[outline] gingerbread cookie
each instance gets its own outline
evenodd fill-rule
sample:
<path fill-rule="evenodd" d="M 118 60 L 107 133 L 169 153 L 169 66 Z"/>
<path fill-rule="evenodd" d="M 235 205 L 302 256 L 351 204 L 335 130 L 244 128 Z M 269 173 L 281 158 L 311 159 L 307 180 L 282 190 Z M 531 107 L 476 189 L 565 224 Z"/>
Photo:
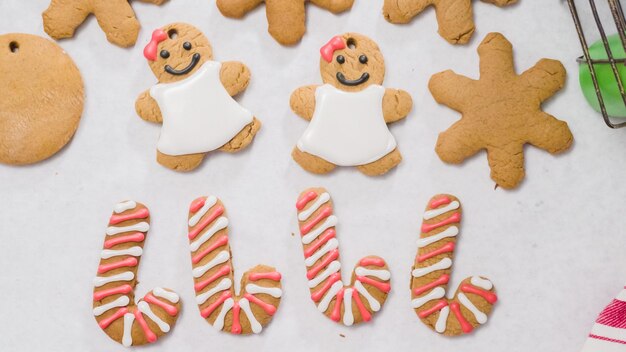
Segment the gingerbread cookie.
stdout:
<path fill-rule="evenodd" d="M 81 74 L 72 59 L 55 42 L 33 35 L 12 33 L 0 36 L 0 91 L 4 92 L 0 96 L 0 163 L 15 165 L 31 164 L 49 158 L 65 146 L 72 138 L 77 128 L 83 111 L 84 101 L 84 88 Z"/>
<path fill-rule="evenodd" d="M 145 47 L 144 54 L 159 83 L 140 95 L 136 102 L 136 112 L 144 120 L 163 124 L 157 147 L 157 161 L 168 168 L 179 171 L 190 171 L 199 166 L 206 154 L 217 149 L 227 152 L 237 152 L 249 145 L 262 125 L 250 111 L 240 106 L 232 97 L 244 91 L 249 83 L 250 72 L 244 64 L 239 62 L 221 62 L 213 61 L 212 48 L 206 37 L 196 28 L 188 24 L 174 23 L 154 31 L 151 42 Z"/>
<path fill-rule="evenodd" d="M 407 23 L 423 11 L 429 6 L 433 6 L 436 12 L 439 28 L 438 33 L 445 39 L 452 44 L 464 44 L 468 42 L 473 34 L 475 29 L 472 10 L 472 0 L 385 0 L 383 7 L 384 16 L 390 23 Z M 517 2 L 517 0 L 481 0 L 484 2 L 490 3 L 501 7 L 512 4 Z"/>
<path fill-rule="evenodd" d="M 150 222 L 150 211 L 142 204 L 132 201 L 125 201 L 116 205 L 110 218 L 100 262 L 94 282 L 93 305 L 93 312 L 100 327 L 109 337 L 125 346 L 138 346 L 153 342 L 170 331 L 172 326 L 176 323 L 181 307 L 180 297 L 170 289 L 155 288 L 145 295 L 139 302 L 135 303 L 134 290 L 138 282 L 137 276 L 138 268 Z"/>
<path fill-rule="evenodd" d="M 436 101 L 462 113 L 462 118 L 446 131 L 439 135 L 436 151 L 443 162 L 457 164 L 472 156 L 482 149 L 486 149 L 491 172 L 491 178 L 500 186 L 508 189 L 517 187 L 524 177 L 524 144 L 530 144 L 554 154 L 567 150 L 573 142 L 573 137 L 566 122 L 557 119 L 541 110 L 541 104 L 563 87 L 566 73 L 562 64 L 557 60 L 542 59 L 537 64 L 520 75 L 516 74 L 513 64 L 512 44 L 500 33 L 489 33 L 478 48 L 480 59 L 480 79 L 473 80 L 449 70 L 432 76 L 429 83 L 430 90 Z"/>
<path fill-rule="evenodd" d="M 140 25 L 128 0 L 52 0 L 49 7 L 43 14 L 44 29 L 52 38 L 61 39 L 73 37 L 76 30 L 85 20 L 92 13 L 97 19 L 100 26 L 105 33 L 108 41 L 121 47 L 129 47 L 134 45 L 137 39 L 140 28 Z M 160 5 L 168 0 L 140 0 L 144 2 Z"/>
<path fill-rule="evenodd" d="M 446 298 L 446 291 L 453 265 L 453 255 L 458 237 L 462 211 L 460 203 L 456 197 L 449 195 L 438 195 L 431 199 L 424 214 L 420 238 L 418 242 L 418 252 L 412 270 L 411 282 L 412 306 L 422 322 L 437 332 L 449 336 L 455 336 L 472 332 L 477 327 L 486 323 L 493 306 L 498 299 L 493 284 L 487 279 L 477 276 L 464 279 L 452 299 Z"/>
<path fill-rule="evenodd" d="M 293 45 L 299 42 L 303 36 L 306 30 L 306 4 L 307 0 L 217 0 L 217 7 L 224 16 L 234 18 L 241 18 L 265 1 L 268 26 L 268 31 L 275 40 L 283 45 Z M 348 10 L 352 7 L 354 0 L 310 0 L 310 2 L 335 14 Z"/>
<path fill-rule="evenodd" d="M 190 205 L 188 222 L 189 237 L 196 297 L 201 316 L 216 329 L 235 334 L 259 333 L 270 321 L 278 308 L 282 296 L 281 281 L 281 274 L 271 267 L 259 265 L 245 272 L 241 280 L 241 294 L 235 290 L 232 257 L 228 236 L 228 220 L 223 203 L 214 196 L 196 198 Z"/>
<path fill-rule="evenodd" d="M 311 294 L 311 298 L 315 303 L 319 311 L 334 321 L 347 326 L 370 321 L 374 313 L 379 311 L 386 300 L 391 288 L 390 283 L 391 275 L 384 260 L 375 256 L 367 256 L 360 260 L 357 267 L 353 270 L 349 286 L 344 286 L 341 276 L 341 265 L 339 261 L 339 244 L 336 234 L 337 217 L 333 213 L 333 204 L 329 194 L 324 188 L 311 188 L 301 193 L 296 204 L 297 215 L 307 270 L 306 276 Z"/>
<path fill-rule="evenodd" d="M 384 174 L 399 164 L 402 158 L 395 139 L 389 130 L 387 124 L 405 118 L 412 109 L 412 99 L 406 91 L 382 87 L 386 68 L 383 57 L 378 47 L 371 39 L 357 33 L 348 33 L 332 38 L 321 50 L 320 69 L 324 86 L 310 85 L 299 88 L 292 93 L 290 104 L 293 111 L 306 120 L 310 121 L 308 128 L 298 142 L 292 153 L 294 160 L 307 171 L 319 174 L 331 172 L 336 166 L 355 166 L 363 173 L 371 176 Z"/>

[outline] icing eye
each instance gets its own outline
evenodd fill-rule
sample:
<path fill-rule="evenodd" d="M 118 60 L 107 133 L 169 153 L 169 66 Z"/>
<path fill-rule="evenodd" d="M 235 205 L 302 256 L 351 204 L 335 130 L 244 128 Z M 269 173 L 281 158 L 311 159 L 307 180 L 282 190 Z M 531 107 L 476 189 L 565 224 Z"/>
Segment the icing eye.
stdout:
<path fill-rule="evenodd" d="M 192 48 L 192 44 L 190 42 L 186 42 L 183 44 L 183 48 L 186 50 L 191 50 Z"/>
<path fill-rule="evenodd" d="M 361 55 L 359 58 L 360 63 L 365 64 L 368 62 L 368 59 L 366 55 Z"/>
<path fill-rule="evenodd" d="M 170 56 L 170 55 L 169 51 L 165 50 L 163 50 L 160 52 L 160 56 L 165 59 L 169 58 Z"/>
<path fill-rule="evenodd" d="M 345 62 L 345 57 L 341 55 L 339 55 L 338 57 L 337 55 L 336 61 L 340 64 L 344 64 Z"/>

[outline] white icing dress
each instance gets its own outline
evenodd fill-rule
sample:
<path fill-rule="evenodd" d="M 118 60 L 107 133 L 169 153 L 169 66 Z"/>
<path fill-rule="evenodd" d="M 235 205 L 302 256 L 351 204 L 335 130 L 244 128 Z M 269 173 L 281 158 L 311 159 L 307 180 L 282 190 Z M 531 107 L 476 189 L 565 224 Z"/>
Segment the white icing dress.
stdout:
<path fill-rule="evenodd" d="M 363 165 L 380 159 L 395 149 L 397 144 L 384 119 L 383 112 L 383 99 L 385 92 L 385 88 L 379 85 L 372 85 L 359 92 L 346 92 L 338 89 L 331 85 L 327 84 L 317 88 L 315 92 L 316 105 L 314 114 L 308 127 L 298 142 L 297 146 L 300 150 L 322 158 L 338 166 L 354 166 Z"/>
<path fill-rule="evenodd" d="M 225 89 L 220 80 L 221 63 L 213 61 L 207 61 L 191 76 L 175 83 L 158 84 L 150 89 L 150 94 L 157 102 L 162 113 L 163 123 L 157 148 L 161 153 L 174 156 L 208 152 L 220 148 L 234 137 L 247 125 L 253 121 L 253 114 L 238 104 Z"/>

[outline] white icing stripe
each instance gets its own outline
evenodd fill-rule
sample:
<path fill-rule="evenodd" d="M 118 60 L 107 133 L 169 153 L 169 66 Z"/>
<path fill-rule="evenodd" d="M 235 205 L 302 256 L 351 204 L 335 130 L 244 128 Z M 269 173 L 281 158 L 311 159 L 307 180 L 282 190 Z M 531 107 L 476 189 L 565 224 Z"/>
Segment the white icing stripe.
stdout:
<path fill-rule="evenodd" d="M 610 327 L 610 326 L 599 324 L 597 323 L 593 326 L 590 334 L 599 336 L 614 340 L 626 341 L 626 329 Z M 601 351 L 604 352 L 604 350 Z"/>
<path fill-rule="evenodd" d="M 435 271 L 440 270 L 449 269 L 452 265 L 452 260 L 449 258 L 444 258 L 437 263 L 430 266 L 425 267 L 421 268 L 417 268 L 412 271 L 412 276 L 418 278 L 416 277 L 421 277 L 431 273 Z"/>
<path fill-rule="evenodd" d="M 118 307 L 123 307 L 128 305 L 130 301 L 130 299 L 126 296 L 120 296 L 115 300 L 106 304 L 96 307 L 93 309 L 93 313 L 95 316 L 99 316 L 111 309 Z"/>
<path fill-rule="evenodd" d="M 424 220 L 429 220 L 434 218 L 447 212 L 458 209 L 460 205 L 458 201 L 454 201 L 447 205 L 447 206 L 436 209 L 430 210 L 431 211 L 426 211 L 423 216 Z"/>
<path fill-rule="evenodd" d="M 219 231 L 222 230 L 228 226 L 228 219 L 225 217 L 220 217 L 202 236 L 195 241 L 190 244 L 190 250 L 195 251 L 203 244 Z"/>
<path fill-rule="evenodd" d="M 327 311 L 328 308 L 331 301 L 334 297 L 341 289 L 343 287 L 343 283 L 340 281 L 336 281 L 331 287 L 323 298 L 319 303 L 317 307 L 319 311 L 323 313 Z"/>
<path fill-rule="evenodd" d="M 309 267 L 316 263 L 315 262 L 321 258 L 327 253 L 337 248 L 339 243 L 337 239 L 333 238 L 328 241 L 325 245 L 318 249 L 315 253 L 305 260 L 305 263 L 307 267 Z"/>
<path fill-rule="evenodd" d="M 210 208 L 214 206 L 217 202 L 217 198 L 214 196 L 209 196 L 205 201 L 205 203 L 203 207 L 195 214 L 190 218 L 188 222 L 189 226 L 195 226 L 208 211 Z"/>
<path fill-rule="evenodd" d="M 444 231 L 435 235 L 423 238 L 420 238 L 417 243 L 418 247 L 418 248 L 422 248 L 426 246 L 448 237 L 453 237 L 457 235 L 458 235 L 459 231 L 457 227 L 455 226 L 450 226 Z"/>
<path fill-rule="evenodd" d="M 348 288 L 344 290 L 343 296 L 344 312 L 343 317 L 343 321 L 344 325 L 349 326 L 353 325 L 354 321 L 354 317 L 352 311 L 352 294 L 353 290 Z"/>
<path fill-rule="evenodd" d="M 341 265 L 339 261 L 335 260 L 336 261 L 331 262 L 325 270 L 317 275 L 317 276 L 308 282 L 309 289 L 310 288 L 314 288 L 335 272 L 337 272 L 341 269 Z"/>
<path fill-rule="evenodd" d="M 106 234 L 110 236 L 122 233 L 129 232 L 137 232 L 135 231 L 143 232 L 147 232 L 149 229 L 149 224 L 146 222 L 141 222 L 136 224 L 128 226 L 121 227 L 111 226 L 107 228 L 106 233 Z"/>
<path fill-rule="evenodd" d="M 371 276 L 385 281 L 389 280 L 391 275 L 389 271 L 387 270 L 377 270 L 369 269 L 362 267 L 357 267 L 355 271 L 355 274 L 359 276 Z"/>
<path fill-rule="evenodd" d="M 116 275 L 104 277 L 98 276 L 94 279 L 94 286 L 96 287 L 100 287 L 104 285 L 112 282 L 121 281 L 130 281 L 134 279 L 134 273 L 129 271 L 128 271 Z"/>
<path fill-rule="evenodd" d="M 443 298 L 445 295 L 445 291 L 446 290 L 441 287 L 437 287 L 431 291 L 427 294 L 421 297 L 412 300 L 411 303 L 412 307 L 415 309 L 422 307 L 425 304 L 433 300 Z"/>
<path fill-rule="evenodd" d="M 624 344 L 617 343 L 610 341 L 601 340 L 593 337 L 589 337 L 586 342 L 581 352 L 624 352 Z"/>
<path fill-rule="evenodd" d="M 224 320 L 226 315 L 234 305 L 234 300 L 231 298 L 229 298 L 223 302 L 222 308 L 215 321 L 213 325 L 216 329 L 221 330 L 223 329 L 224 325 Z"/>
<path fill-rule="evenodd" d="M 217 293 L 228 289 L 232 287 L 232 282 L 229 278 L 225 278 L 220 281 L 220 283 L 211 289 L 203 293 L 196 296 L 196 301 L 198 305 L 200 305 L 204 303 L 211 297 Z"/>
<path fill-rule="evenodd" d="M 330 200 L 330 196 L 329 194 L 325 192 L 325 193 L 321 194 L 317 199 L 309 208 L 304 210 L 299 213 L 298 218 L 300 221 L 304 221 L 310 217 L 314 212 L 318 210 L 321 205 L 329 201 Z"/>
<path fill-rule="evenodd" d="M 168 291 L 162 288 L 158 287 L 153 289 L 153 295 L 157 297 L 165 299 L 172 303 L 178 303 L 180 299 L 178 295 L 174 292 Z"/>
<path fill-rule="evenodd" d="M 128 210 L 136 208 L 136 202 L 132 201 L 127 201 L 116 204 L 114 208 L 114 212 L 117 214 L 123 213 L 124 212 Z"/>
<path fill-rule="evenodd" d="M 239 302 L 241 309 L 245 314 L 250 324 L 252 332 L 256 334 L 260 333 L 262 330 L 262 325 L 258 322 L 251 309 L 249 302 L 246 298 L 242 298 Z"/>
<path fill-rule="evenodd" d="M 485 324 L 487 321 L 487 315 L 482 312 L 469 300 L 465 294 L 461 293 L 460 292 L 457 296 L 457 297 L 460 303 L 473 313 L 476 319 L 479 324 Z"/>
<path fill-rule="evenodd" d="M 447 327 L 447 322 L 450 311 L 450 309 L 447 305 L 446 307 L 442 308 L 440 312 L 439 316 L 435 325 L 435 328 L 436 332 L 440 333 L 444 333 L 446 331 Z"/>
<path fill-rule="evenodd" d="M 137 306 L 140 311 L 148 317 L 156 324 L 157 324 L 159 328 L 162 332 L 166 333 L 170 331 L 170 325 L 165 322 L 156 315 L 151 309 L 148 303 L 144 301 L 140 301 Z"/>
<path fill-rule="evenodd" d="M 336 225 L 338 221 L 337 217 L 333 215 L 332 215 L 327 218 L 326 219 L 323 224 L 310 232 L 306 235 L 302 237 L 302 243 L 305 244 L 309 244 L 314 240 L 323 232 L 327 229 Z"/>
<path fill-rule="evenodd" d="M 131 346 L 133 342 L 132 337 L 132 326 L 135 318 L 133 313 L 126 313 L 124 316 L 124 323 L 122 341 L 123 346 L 127 347 Z"/>
<path fill-rule="evenodd" d="M 142 256 L 143 252 L 142 248 L 138 246 L 135 246 L 130 248 L 119 250 L 114 250 L 104 249 L 101 253 L 101 258 L 103 259 L 107 259 L 118 256 L 129 255 L 137 257 Z"/>
<path fill-rule="evenodd" d="M 205 274 L 207 271 L 222 263 L 227 262 L 230 258 L 230 253 L 227 251 L 221 251 L 218 255 L 206 264 L 202 266 L 197 267 L 193 269 L 193 277 L 198 278 Z"/>
<path fill-rule="evenodd" d="M 282 291 L 280 288 L 274 287 L 276 288 L 265 287 L 254 284 L 247 284 L 246 287 L 246 291 L 251 294 L 259 294 L 257 293 L 267 294 L 271 296 L 276 298 L 280 298 L 282 295 Z"/>
<path fill-rule="evenodd" d="M 477 276 L 473 276 L 470 281 L 471 284 L 475 286 L 490 291 L 493 287 L 493 286 L 492 282 L 487 279 L 483 279 L 483 278 Z"/>
<path fill-rule="evenodd" d="M 380 310 L 381 308 L 380 302 L 376 300 L 362 284 L 360 281 L 355 281 L 354 286 L 355 289 L 367 300 L 372 311 L 376 312 Z"/>

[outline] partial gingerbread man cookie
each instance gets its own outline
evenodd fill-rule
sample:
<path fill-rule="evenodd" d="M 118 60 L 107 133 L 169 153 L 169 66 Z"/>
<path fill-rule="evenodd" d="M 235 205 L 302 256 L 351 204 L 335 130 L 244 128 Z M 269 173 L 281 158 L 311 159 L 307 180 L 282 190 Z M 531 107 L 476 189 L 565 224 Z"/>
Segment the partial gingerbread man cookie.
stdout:
<path fill-rule="evenodd" d="M 480 79 L 474 80 L 457 74 L 450 70 L 433 75 L 429 83 L 429 88 L 436 101 L 462 113 L 461 120 L 439 135 L 436 151 L 443 162 L 458 164 L 483 149 L 487 151 L 488 160 L 491 170 L 491 178 L 501 187 L 511 189 L 517 187 L 525 176 L 524 165 L 524 144 L 530 144 L 554 154 L 560 153 L 568 149 L 573 141 L 573 136 L 566 122 L 557 119 L 541 110 L 541 104 L 563 87 L 566 75 L 565 69 L 559 61 L 547 59 L 540 60 L 537 64 L 520 75 L 516 74 L 513 63 L 512 44 L 500 33 L 489 33 L 478 48 L 480 59 Z"/>
<path fill-rule="evenodd" d="M 168 333 L 176 322 L 181 308 L 180 297 L 171 290 L 157 287 L 146 294 L 139 302 L 135 303 L 135 288 L 138 283 L 137 273 L 147 233 L 150 227 L 150 212 L 144 205 L 133 201 L 125 201 L 116 205 L 110 218 L 96 278 L 94 279 L 93 312 L 100 327 L 109 337 L 127 347 L 156 342 L 158 338 Z"/>
<path fill-rule="evenodd" d="M 472 0 L 385 0 L 383 8 L 384 17 L 390 22 L 400 24 L 407 23 L 423 11 L 429 6 L 433 6 L 436 12 L 439 28 L 438 33 L 451 44 L 464 44 L 468 42 L 474 33 L 475 29 L 472 6 Z M 484 2 L 493 4 L 500 7 L 512 4 L 517 2 L 517 0 L 481 0 Z"/>
<path fill-rule="evenodd" d="M 81 74 L 73 61 L 65 51 L 52 41 L 33 35 L 12 33 L 0 36 L 0 101 L 0 163 L 12 165 L 22 165 L 35 163 L 48 158 L 60 151 L 71 139 L 78 127 L 84 107 L 84 88 Z"/>
<path fill-rule="evenodd" d="M 212 48 L 206 37 L 195 27 L 182 23 L 175 23 L 153 31 L 151 42 L 144 48 L 144 54 L 159 83 L 140 95 L 136 102 L 136 111 L 141 118 L 147 121 L 163 124 L 157 146 L 157 161 L 164 166 L 177 171 L 190 171 L 198 167 L 207 153 L 217 150 L 234 153 L 242 150 L 250 144 L 261 126 L 260 121 L 249 111 L 241 106 L 232 97 L 242 92 L 247 88 L 250 78 L 250 70 L 242 63 L 213 61 Z"/>
<path fill-rule="evenodd" d="M 320 70 L 324 85 L 310 85 L 299 88 L 292 93 L 290 103 L 292 110 L 301 117 L 311 122 L 292 152 L 293 159 L 307 171 L 318 174 L 328 173 L 338 166 L 353 166 L 366 175 L 374 176 L 385 174 L 400 163 L 402 159 L 395 139 L 386 124 L 404 119 L 412 109 L 412 98 L 406 91 L 382 87 L 385 74 L 385 65 L 383 56 L 375 42 L 365 36 L 354 33 L 347 33 L 333 38 L 321 49 Z"/>
<path fill-rule="evenodd" d="M 453 256 L 460 230 L 460 224 L 462 211 L 460 202 L 456 197 L 449 195 L 437 195 L 431 199 L 423 216 L 424 221 L 421 228 L 421 234 L 418 243 L 418 251 L 412 270 L 411 280 L 412 306 L 422 322 L 438 333 L 449 336 L 456 336 L 470 333 L 477 327 L 486 323 L 493 306 L 498 300 L 493 284 L 487 279 L 477 276 L 464 279 L 452 299 L 446 297 L 447 286 L 452 272 Z"/>
<path fill-rule="evenodd" d="M 279 306 L 282 297 L 281 274 L 271 267 L 263 265 L 258 265 L 244 273 L 240 283 L 241 292 L 235 289 L 231 249 L 229 244 L 228 227 L 229 223 L 223 203 L 214 196 L 196 198 L 191 204 L 189 210 L 188 229 L 196 299 L 202 317 L 216 329 L 234 334 L 258 334 L 272 319 Z"/>
<path fill-rule="evenodd" d="M 275 40 L 283 45 L 293 45 L 299 42 L 306 31 L 306 2 L 309 1 L 313 4 L 337 14 L 348 10 L 352 7 L 354 0 L 217 0 L 217 7 L 224 16 L 234 18 L 241 18 L 248 13 L 264 2 L 266 6 L 266 13 L 268 24 L 268 31 Z"/>
<path fill-rule="evenodd" d="M 105 33 L 108 41 L 121 47 L 128 47 L 133 46 L 136 42 L 140 28 L 140 24 L 128 0 L 52 0 L 49 7 L 43 14 L 44 30 L 54 39 L 61 39 L 73 37 L 77 28 L 83 23 L 91 13 L 95 16 L 100 26 Z M 168 0 L 139 0 L 143 2 L 161 5 Z"/>

